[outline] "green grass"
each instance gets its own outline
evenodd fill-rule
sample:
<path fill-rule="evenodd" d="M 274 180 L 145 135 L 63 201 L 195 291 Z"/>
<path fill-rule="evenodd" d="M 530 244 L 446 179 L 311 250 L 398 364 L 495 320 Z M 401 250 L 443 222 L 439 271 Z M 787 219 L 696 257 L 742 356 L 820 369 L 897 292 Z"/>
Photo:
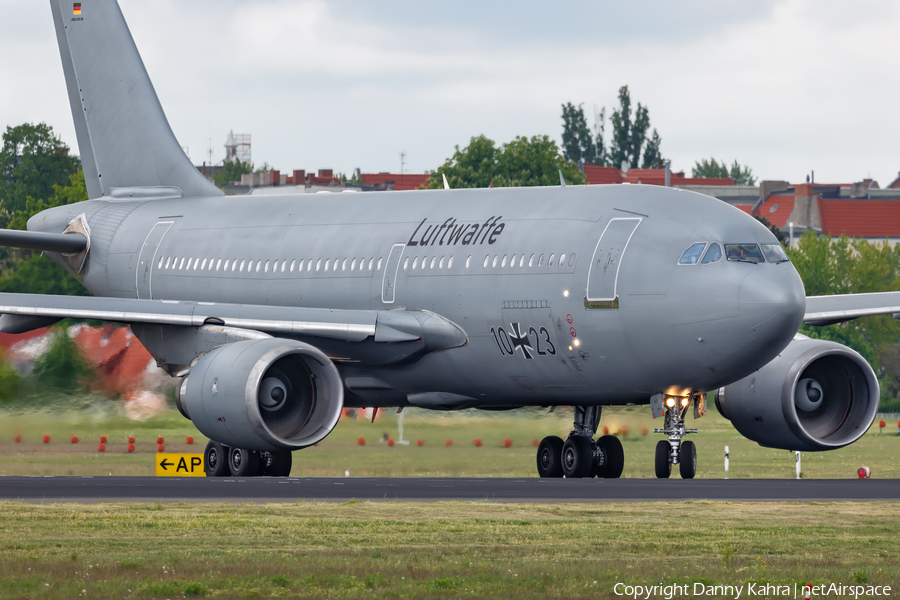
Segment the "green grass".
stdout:
<path fill-rule="evenodd" d="M 899 503 L 791 505 L 696 502 L 669 504 L 520 505 L 481 503 L 374 503 L 266 505 L 50 505 L 0 504 L 0 598 L 431 598 L 608 598 L 616 581 L 639 585 L 703 582 L 707 584 L 864 582 L 882 585 L 900 582 L 900 557 L 895 540 L 900 509 Z"/>
<path fill-rule="evenodd" d="M 523 411 L 495 414 L 475 411 L 445 414 L 419 410 L 404 411 L 404 437 L 413 443 L 390 447 L 379 441 L 384 433 L 398 440 L 397 415 L 390 410 L 372 424 L 365 420 L 343 419 L 332 434 L 318 446 L 295 453 L 292 476 L 342 476 L 347 471 L 353 476 L 536 476 L 534 441 L 548 435 L 566 436 L 571 427 L 571 410 L 559 409 L 554 413 Z M 60 412 L 0 413 L 0 475 L 153 475 L 157 436 L 165 437 L 167 452 L 202 452 L 206 441 L 190 423 L 173 410 L 144 421 L 133 421 L 104 412 Z M 763 448 L 744 438 L 713 410 L 701 420 L 688 419 L 688 427 L 699 427 L 699 434 L 686 436 L 696 442 L 699 455 L 698 478 L 723 478 L 724 446 L 730 446 L 730 478 L 794 478 L 795 462 L 791 452 Z M 838 451 L 802 454 L 803 477 L 811 478 L 853 478 L 859 466 L 870 466 L 874 478 L 900 477 L 900 439 L 894 422 L 881 435 L 876 425 L 859 442 Z M 646 407 L 605 408 L 602 424 L 620 433 L 627 458 L 623 477 L 653 478 L 654 447 L 662 435 L 642 435 L 642 429 L 661 425 L 661 420 L 652 420 Z M 137 453 L 127 455 L 125 448 L 129 434 L 137 438 Z M 106 453 L 97 452 L 100 434 L 109 437 Z M 184 443 L 187 434 L 196 437 L 193 447 Z M 73 433 L 82 440 L 76 446 L 68 442 Z M 40 443 L 44 433 L 52 436 L 51 444 Z M 23 443 L 13 443 L 14 434 L 23 434 Z M 506 437 L 514 441 L 511 448 L 502 447 Z M 472 440 L 482 439 L 483 447 L 475 447 Z M 366 446 L 357 445 L 358 437 L 365 437 Z M 426 443 L 421 448 L 414 443 L 418 438 Z M 452 447 L 445 447 L 446 440 L 452 440 Z"/>

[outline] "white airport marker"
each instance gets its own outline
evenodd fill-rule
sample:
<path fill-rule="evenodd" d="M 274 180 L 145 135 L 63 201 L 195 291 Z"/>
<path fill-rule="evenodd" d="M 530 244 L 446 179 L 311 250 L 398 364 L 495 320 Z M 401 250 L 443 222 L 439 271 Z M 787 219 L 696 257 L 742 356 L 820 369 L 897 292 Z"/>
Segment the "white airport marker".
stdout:
<path fill-rule="evenodd" d="M 796 470 L 796 479 L 800 479 L 801 477 L 801 453 L 798 451 L 795 452 Z"/>
<path fill-rule="evenodd" d="M 725 473 L 725 479 L 728 479 L 729 465 L 729 448 L 726 444 L 725 449 L 724 465 Z"/>

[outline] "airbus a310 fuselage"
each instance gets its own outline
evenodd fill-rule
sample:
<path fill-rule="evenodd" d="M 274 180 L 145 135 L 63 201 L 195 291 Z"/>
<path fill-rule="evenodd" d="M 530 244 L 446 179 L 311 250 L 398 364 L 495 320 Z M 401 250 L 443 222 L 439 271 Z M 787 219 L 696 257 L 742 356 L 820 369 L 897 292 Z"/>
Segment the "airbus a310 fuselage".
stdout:
<path fill-rule="evenodd" d="M 667 478 L 674 463 L 690 478 L 696 470 L 696 449 L 682 438 L 689 404 L 702 416 L 705 391 L 719 390 L 718 405 L 743 433 L 765 445 L 814 450 L 847 445 L 864 433 L 877 409 L 878 383 L 869 366 L 852 349 L 795 336 L 808 311 L 802 282 L 772 233 L 752 217 L 709 196 L 658 186 L 624 185 L 225 197 L 191 167 L 170 130 L 115 0 L 84 0 L 78 15 L 69 15 L 71 2 L 51 0 L 91 200 L 42 212 L 28 221 L 28 242 L 9 232 L 5 243 L 43 249 L 83 281 L 96 299 L 3 296 L 1 327 L 21 331 L 63 317 L 89 317 L 129 323 L 160 365 L 180 378 L 178 406 L 211 439 L 206 464 L 209 474 L 287 474 L 291 451 L 317 442 L 332 430 L 343 407 L 503 408 L 548 405 L 575 405 L 576 419 L 570 439 L 545 438 L 537 455 L 541 476 L 620 476 L 624 462 L 621 444 L 609 435 L 594 441 L 602 405 L 651 404 L 667 416 L 656 458 L 656 475 Z M 886 298 L 843 304 L 815 313 L 820 323 L 852 318 L 850 307 L 886 311 Z"/>

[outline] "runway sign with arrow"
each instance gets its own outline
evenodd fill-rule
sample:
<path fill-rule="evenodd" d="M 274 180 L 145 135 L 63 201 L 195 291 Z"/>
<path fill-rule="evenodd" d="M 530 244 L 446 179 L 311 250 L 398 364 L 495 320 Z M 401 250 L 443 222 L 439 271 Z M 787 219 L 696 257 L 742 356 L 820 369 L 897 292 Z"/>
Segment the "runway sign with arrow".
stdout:
<path fill-rule="evenodd" d="M 203 454 L 189 454 L 159 453 L 155 455 L 156 457 L 156 476 L 191 477 L 206 477 L 203 465 Z"/>

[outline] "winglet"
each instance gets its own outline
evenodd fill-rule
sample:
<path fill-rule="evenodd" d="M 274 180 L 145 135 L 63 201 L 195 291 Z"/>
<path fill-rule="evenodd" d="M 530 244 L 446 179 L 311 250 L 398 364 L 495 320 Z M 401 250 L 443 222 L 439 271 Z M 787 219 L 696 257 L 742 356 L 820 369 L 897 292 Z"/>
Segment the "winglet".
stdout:
<path fill-rule="evenodd" d="M 444 185 L 444 189 L 451 189 L 447 179 L 446 175 L 442 173 L 443 183 Z"/>
<path fill-rule="evenodd" d="M 559 173 L 561 187 L 566 187 L 566 182 L 565 180 L 562 172 L 560 168 Z"/>

